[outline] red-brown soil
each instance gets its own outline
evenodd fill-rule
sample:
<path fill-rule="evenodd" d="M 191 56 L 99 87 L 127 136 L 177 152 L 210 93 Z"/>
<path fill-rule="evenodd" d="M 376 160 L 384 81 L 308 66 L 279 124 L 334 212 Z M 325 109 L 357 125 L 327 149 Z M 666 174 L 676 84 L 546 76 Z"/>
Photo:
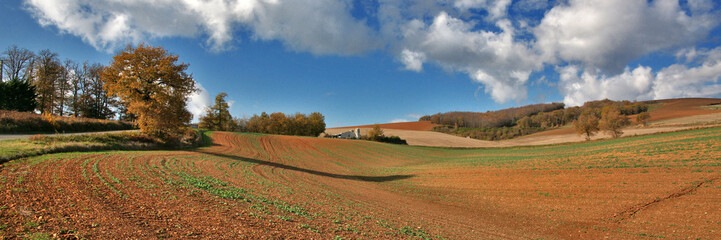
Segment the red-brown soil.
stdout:
<path fill-rule="evenodd" d="M 650 112 L 651 117 L 650 122 L 676 118 L 716 113 L 721 112 L 721 111 L 715 110 L 705 109 L 701 107 L 716 104 L 721 104 L 721 99 L 703 98 L 685 98 L 683 99 L 677 99 L 659 100 L 653 102 L 662 103 L 661 107 Z"/>
<path fill-rule="evenodd" d="M 401 146 L 362 141 L 216 132 L 212 136 L 213 146 L 191 151 L 112 152 L 54 154 L 5 163 L 0 169 L 0 235 L 4 238 L 48 236 L 96 239 L 139 238 L 300 239 L 394 239 L 419 237 L 437 239 L 526 239 L 530 238 L 563 239 L 622 239 L 648 237 L 669 238 L 716 238 L 721 230 L 721 211 L 717 211 L 721 198 L 721 139 L 721 128 L 579 144 L 499 149 L 456 150 Z"/>

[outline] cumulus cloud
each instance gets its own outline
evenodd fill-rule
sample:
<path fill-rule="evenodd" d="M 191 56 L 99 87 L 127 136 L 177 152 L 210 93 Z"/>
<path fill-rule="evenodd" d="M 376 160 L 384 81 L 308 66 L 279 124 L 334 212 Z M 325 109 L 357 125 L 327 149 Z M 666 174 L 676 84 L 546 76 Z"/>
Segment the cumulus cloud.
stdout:
<path fill-rule="evenodd" d="M 150 38 L 175 36 L 188 37 L 207 36 L 206 44 L 214 51 L 221 51 L 231 48 L 235 32 L 242 28 L 252 29 L 254 38 L 267 40 L 279 40 L 292 50 L 306 51 L 316 54 L 357 54 L 370 49 L 377 49 L 380 45 L 373 32 L 364 22 L 355 20 L 349 13 L 350 6 L 344 1 L 326 0 L 285 1 L 271 0 L 137 0 L 133 1 L 89 0 L 25 0 L 26 9 L 44 26 L 55 26 L 62 32 L 78 36 L 97 49 L 111 51 L 128 43 L 136 43 Z"/>
<path fill-rule="evenodd" d="M 692 44 L 705 37 L 709 31 L 717 26 L 721 18 L 717 12 L 712 12 L 702 3 L 692 4 L 694 10 L 690 14 L 681 9 L 678 0 L 659 0 L 650 2 L 645 0 L 592 0 L 588 1 L 572 0 L 567 4 L 558 5 L 549 11 L 535 30 L 537 41 L 536 47 L 543 52 L 546 60 L 552 62 L 557 58 L 564 61 L 579 62 L 614 74 L 621 72 L 629 62 L 649 53 L 673 47 L 685 46 Z"/>
<path fill-rule="evenodd" d="M 411 51 L 407 49 L 404 49 L 401 53 L 400 57 L 402 62 L 405 66 L 405 69 L 414 71 L 418 72 L 422 70 L 422 67 L 423 63 L 426 59 L 425 54 L 421 52 L 417 52 Z"/>
<path fill-rule="evenodd" d="M 514 40 L 514 29 L 509 20 L 499 20 L 495 24 L 502 32 L 496 32 L 481 30 L 474 30 L 474 25 L 452 16 L 445 12 L 440 12 L 428 26 L 418 20 L 411 21 L 405 26 L 404 33 L 406 39 L 405 46 L 413 50 L 405 50 L 402 54 L 407 69 L 415 70 L 420 68 L 419 61 L 408 61 L 404 59 L 411 53 L 420 55 L 448 69 L 459 70 L 465 72 L 474 80 L 484 85 L 486 93 L 490 94 L 495 101 L 503 103 L 512 100 L 522 101 L 527 97 L 525 84 L 531 72 L 541 67 L 542 63 L 525 43 Z"/>
<path fill-rule="evenodd" d="M 209 106 L 211 101 L 209 93 L 201 84 L 196 82 L 197 91 L 189 97 L 189 102 L 187 106 L 188 111 L 193 114 L 193 118 L 192 122 L 198 122 L 200 115 L 204 114 L 205 108 Z"/>
<path fill-rule="evenodd" d="M 609 77 L 592 70 L 582 70 L 577 66 L 573 65 L 556 68 L 560 76 L 559 84 L 562 92 L 565 96 L 564 103 L 570 106 L 578 106 L 587 101 L 607 98 L 614 100 L 638 100 L 661 99 L 684 97 L 709 97 L 721 94 L 721 53 L 721 47 L 709 51 L 700 53 L 703 57 L 701 64 L 695 67 L 689 67 L 683 64 L 673 64 L 654 73 L 650 67 L 640 66 L 632 70 L 626 68 L 622 73 Z"/>

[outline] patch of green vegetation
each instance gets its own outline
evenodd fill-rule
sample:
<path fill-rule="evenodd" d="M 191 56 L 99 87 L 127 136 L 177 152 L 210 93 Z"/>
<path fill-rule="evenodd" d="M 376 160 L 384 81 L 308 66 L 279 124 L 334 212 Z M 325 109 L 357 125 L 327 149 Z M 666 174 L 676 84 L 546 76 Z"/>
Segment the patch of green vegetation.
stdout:
<path fill-rule="evenodd" d="M 36 222 L 32 221 L 29 221 L 24 224 L 25 227 L 36 228 L 39 226 L 40 226 L 40 224 Z"/>
<path fill-rule="evenodd" d="M 308 224 L 300 224 L 300 228 L 307 229 L 313 232 L 318 233 L 320 232 L 317 228 L 313 227 Z"/>
<path fill-rule="evenodd" d="M 48 240 L 52 239 L 51 235 L 47 233 L 32 233 L 27 236 L 27 239 L 34 240 Z"/>
<path fill-rule="evenodd" d="M 715 105 L 702 106 L 702 108 L 712 110 L 721 110 L 721 104 L 713 104 Z"/>
<path fill-rule="evenodd" d="M 183 144 L 170 141 L 166 141 L 138 132 L 123 132 L 121 133 L 89 134 L 74 135 L 52 136 L 37 135 L 27 139 L 4 140 L 0 142 L 0 164 L 9 161 L 22 158 L 54 153 L 71 152 L 87 152 L 111 150 L 150 150 L 175 149 L 207 144 L 202 140 L 198 140 L 203 143 L 197 143 Z M 206 135 L 200 132 L 201 139 L 209 139 Z"/>
<path fill-rule="evenodd" d="M 409 236 L 418 238 L 426 240 L 430 240 L 433 239 L 430 234 L 425 233 L 422 229 L 405 226 L 398 230 L 403 234 Z"/>
<path fill-rule="evenodd" d="M 665 104 L 663 103 L 652 103 L 654 104 L 649 104 L 647 105 L 648 107 L 647 111 L 650 112 L 655 110 L 663 106 Z"/>
<path fill-rule="evenodd" d="M 98 158 L 93 165 L 92 168 L 95 175 L 101 182 L 121 197 L 127 197 L 119 190 L 113 185 L 104 178 L 100 173 L 98 166 L 99 162 L 103 159 L 102 158 Z"/>

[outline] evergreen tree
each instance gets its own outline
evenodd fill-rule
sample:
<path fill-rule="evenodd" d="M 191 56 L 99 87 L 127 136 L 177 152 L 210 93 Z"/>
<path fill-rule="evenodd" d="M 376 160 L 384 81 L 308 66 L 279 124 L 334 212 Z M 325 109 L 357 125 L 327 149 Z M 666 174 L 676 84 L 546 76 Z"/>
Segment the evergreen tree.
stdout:
<path fill-rule="evenodd" d="M 9 81 L 0 83 L 0 109 L 25 112 L 34 110 L 37 104 L 35 100 L 36 96 L 35 89 L 29 82 L 21 80 L 17 78 L 13 78 Z"/>

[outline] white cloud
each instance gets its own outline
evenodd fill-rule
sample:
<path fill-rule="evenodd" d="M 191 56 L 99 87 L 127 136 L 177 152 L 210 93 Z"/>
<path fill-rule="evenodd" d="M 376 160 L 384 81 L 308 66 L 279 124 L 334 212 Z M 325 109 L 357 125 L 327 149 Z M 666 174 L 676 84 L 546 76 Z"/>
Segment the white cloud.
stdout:
<path fill-rule="evenodd" d="M 200 115 L 204 114 L 205 108 L 209 106 L 211 101 L 209 93 L 201 84 L 196 82 L 197 91 L 189 97 L 189 102 L 187 106 L 188 111 L 193 114 L 193 118 L 192 122 L 198 122 Z M 233 104 L 230 101 L 229 104 Z"/>
<path fill-rule="evenodd" d="M 546 60 L 552 62 L 557 58 L 566 61 L 576 61 L 614 74 L 622 71 L 629 62 L 649 53 L 673 47 L 690 45 L 705 37 L 708 32 L 719 24 L 721 18 L 717 12 L 709 12 L 700 6 L 691 16 L 681 9 L 678 2 L 673 0 L 658 0 L 650 3 L 645 0 L 592 0 L 588 1 L 570 0 L 568 4 L 559 5 L 550 10 L 544 17 L 541 23 L 535 30 L 537 41 L 536 47 L 543 52 Z"/>
<path fill-rule="evenodd" d="M 650 67 L 640 66 L 632 70 L 627 68 L 620 74 L 609 77 L 597 73 L 600 71 L 587 70 L 581 71 L 579 67 L 574 65 L 556 68 L 560 75 L 560 80 L 559 84 L 562 92 L 565 96 L 564 103 L 570 106 L 582 105 L 586 101 L 608 98 L 614 100 L 636 100 L 663 99 L 685 97 L 712 97 L 721 94 L 721 54 L 721 47 L 700 54 L 705 56 L 700 66 L 694 67 L 688 67 L 682 64 L 673 64 L 654 73 Z"/>
<path fill-rule="evenodd" d="M 363 22 L 353 19 L 349 12 L 350 7 L 348 2 L 332 0 L 311 0 L 301 1 L 296 0 L 273 3 L 263 3 L 258 5 L 254 12 L 255 19 L 251 24 L 255 34 L 258 38 L 266 40 L 277 39 L 282 39 L 287 46 L 296 51 L 306 51 L 316 54 L 358 54 L 371 49 L 375 49 L 381 46 L 379 41 L 374 37 L 375 33 Z"/>
<path fill-rule="evenodd" d="M 675 64 L 665 68 L 658 72 L 653 90 L 654 99 L 661 99 L 683 97 L 705 97 L 718 96 L 721 92 L 721 58 L 721 46 L 709 51 L 700 53 L 702 62 L 700 66 L 692 67 L 688 67 L 682 64 Z"/>
<path fill-rule="evenodd" d="M 400 57 L 402 62 L 405 66 L 405 69 L 414 71 L 418 72 L 422 70 L 422 67 L 423 63 L 426 59 L 425 54 L 421 52 L 417 52 L 411 51 L 407 49 L 404 49 L 401 53 Z"/>
<path fill-rule="evenodd" d="M 541 67 L 542 63 L 526 44 L 514 40 L 514 30 L 509 20 L 500 20 L 495 23 L 502 31 L 497 33 L 490 31 L 479 30 L 475 32 L 473 25 L 462 20 L 451 16 L 447 12 L 442 12 L 435 17 L 430 25 L 426 25 L 417 20 L 411 21 L 405 25 L 404 34 L 406 38 L 405 45 L 414 53 L 422 53 L 428 61 L 432 61 L 448 69 L 459 70 L 465 72 L 475 81 L 484 84 L 486 93 L 490 94 L 495 101 L 503 103 L 512 100 L 520 101 L 526 98 L 526 89 L 525 85 L 531 72 Z M 412 65 L 406 64 L 406 68 L 415 70 Z M 408 54 L 402 54 L 405 58 Z"/>
<path fill-rule="evenodd" d="M 714 6 L 714 4 L 712 0 L 688 0 L 688 4 L 691 11 L 694 12 L 706 12 L 712 10 Z"/>
<path fill-rule="evenodd" d="M 62 32 L 78 36 L 99 50 L 111 51 L 127 44 L 147 40 L 148 38 L 177 36 L 186 37 L 207 36 L 206 44 L 214 51 L 226 50 L 231 47 L 235 31 L 242 28 L 252 29 L 255 37 L 266 40 L 279 40 L 291 49 L 299 51 L 306 51 L 316 54 L 356 54 L 380 47 L 380 43 L 364 22 L 353 19 L 349 12 L 350 7 L 345 1 L 325 0 L 286 1 L 270 0 L 184 0 L 180 1 L 166 0 L 136 0 L 132 1 L 94 0 L 25 0 L 26 9 L 44 26 L 55 26 Z"/>

